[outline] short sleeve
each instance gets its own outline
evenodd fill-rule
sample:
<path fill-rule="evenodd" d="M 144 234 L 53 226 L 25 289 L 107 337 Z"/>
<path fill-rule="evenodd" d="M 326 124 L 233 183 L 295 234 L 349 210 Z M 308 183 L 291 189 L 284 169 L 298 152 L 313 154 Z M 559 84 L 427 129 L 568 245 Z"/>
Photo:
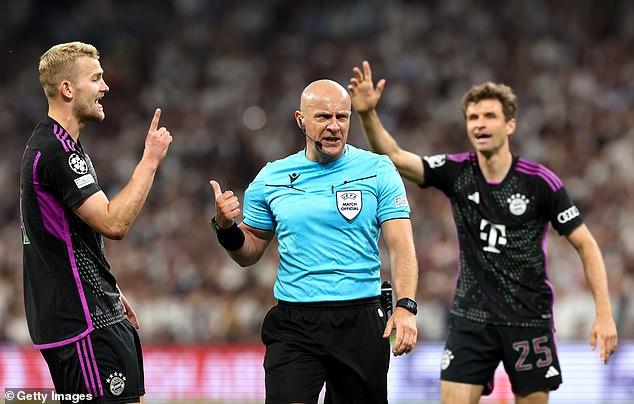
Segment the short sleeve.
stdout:
<path fill-rule="evenodd" d="M 378 207 L 378 220 L 381 223 L 387 220 L 399 218 L 410 218 L 410 209 L 403 181 L 393 163 L 385 156 L 380 156 L 377 163 Z"/>
<path fill-rule="evenodd" d="M 249 185 L 245 192 L 244 201 L 243 222 L 252 227 L 263 230 L 274 231 L 276 226 L 272 212 L 266 199 L 265 190 L 265 184 L 264 180 L 266 167 L 265 166 L 256 177 Z"/>
<path fill-rule="evenodd" d="M 70 153 L 58 154 L 52 158 L 47 160 L 43 168 L 45 181 L 48 181 L 52 189 L 59 193 L 66 206 L 71 208 L 79 202 L 101 190 L 91 169 L 88 161 L 78 153 Z"/>

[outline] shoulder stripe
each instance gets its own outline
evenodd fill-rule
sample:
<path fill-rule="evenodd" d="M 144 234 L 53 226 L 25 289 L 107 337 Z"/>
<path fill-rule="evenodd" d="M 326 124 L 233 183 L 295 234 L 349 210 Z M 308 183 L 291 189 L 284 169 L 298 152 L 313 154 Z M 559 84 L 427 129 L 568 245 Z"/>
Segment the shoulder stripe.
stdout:
<path fill-rule="evenodd" d="M 68 132 L 67 132 L 60 126 L 54 123 L 53 127 L 53 131 L 55 135 L 62 145 L 65 151 L 68 152 L 71 150 L 76 151 L 75 144 Z"/>
<path fill-rule="evenodd" d="M 536 163 L 520 158 L 517 167 L 517 171 L 521 172 L 528 175 L 536 175 L 543 179 L 549 186 L 553 191 L 557 191 L 559 189 L 563 187 L 563 183 L 559 177 L 554 173 L 543 165 Z"/>

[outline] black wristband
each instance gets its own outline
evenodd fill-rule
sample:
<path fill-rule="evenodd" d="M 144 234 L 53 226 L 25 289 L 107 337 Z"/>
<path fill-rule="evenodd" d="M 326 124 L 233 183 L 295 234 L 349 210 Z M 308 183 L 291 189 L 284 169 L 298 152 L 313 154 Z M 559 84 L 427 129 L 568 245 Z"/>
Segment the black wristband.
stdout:
<path fill-rule="evenodd" d="M 401 307 L 407 310 L 416 316 L 417 312 L 417 305 L 416 301 L 413 300 L 408 298 L 402 298 L 397 301 L 396 306 L 397 307 Z"/>
<path fill-rule="evenodd" d="M 245 236 L 242 230 L 234 223 L 230 228 L 224 229 L 219 228 L 217 231 L 217 237 L 220 244 L 224 248 L 229 251 L 234 251 L 240 249 L 243 245 L 245 241 Z"/>

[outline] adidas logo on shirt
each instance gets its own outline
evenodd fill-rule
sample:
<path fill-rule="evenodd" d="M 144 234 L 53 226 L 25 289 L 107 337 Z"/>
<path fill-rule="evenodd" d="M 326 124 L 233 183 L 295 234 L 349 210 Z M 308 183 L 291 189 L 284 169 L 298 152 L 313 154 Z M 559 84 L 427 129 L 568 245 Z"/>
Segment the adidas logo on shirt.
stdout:
<path fill-rule="evenodd" d="M 560 374 L 558 370 L 553 366 L 550 366 L 547 371 L 545 377 L 545 378 L 549 378 L 557 376 Z"/>

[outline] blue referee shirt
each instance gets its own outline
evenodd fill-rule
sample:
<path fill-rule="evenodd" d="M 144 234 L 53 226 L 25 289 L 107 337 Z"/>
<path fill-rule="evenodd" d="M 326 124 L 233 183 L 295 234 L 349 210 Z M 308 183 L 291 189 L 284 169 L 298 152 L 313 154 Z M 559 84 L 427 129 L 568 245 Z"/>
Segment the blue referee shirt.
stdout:
<path fill-rule="evenodd" d="M 378 243 L 381 223 L 389 219 L 408 218 L 410 211 L 403 183 L 394 165 L 388 158 L 347 145 L 342 157 L 330 163 L 317 163 L 306 158 L 304 150 L 280 160 L 269 163 L 262 169 L 246 190 L 244 208 L 244 223 L 252 227 L 275 232 L 278 238 L 280 261 L 273 293 L 277 299 L 293 302 L 315 302 L 348 300 L 378 296 L 380 292 L 380 261 Z"/>

